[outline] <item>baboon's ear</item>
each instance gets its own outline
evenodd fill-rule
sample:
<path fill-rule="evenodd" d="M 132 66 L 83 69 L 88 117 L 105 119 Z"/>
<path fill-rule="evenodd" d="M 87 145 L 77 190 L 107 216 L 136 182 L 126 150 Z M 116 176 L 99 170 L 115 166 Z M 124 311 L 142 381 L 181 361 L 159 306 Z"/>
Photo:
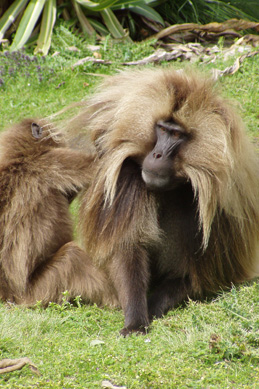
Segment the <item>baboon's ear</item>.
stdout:
<path fill-rule="evenodd" d="M 41 138 L 43 131 L 42 127 L 41 127 L 36 123 L 32 123 L 31 126 L 32 134 L 34 138 L 39 139 Z"/>

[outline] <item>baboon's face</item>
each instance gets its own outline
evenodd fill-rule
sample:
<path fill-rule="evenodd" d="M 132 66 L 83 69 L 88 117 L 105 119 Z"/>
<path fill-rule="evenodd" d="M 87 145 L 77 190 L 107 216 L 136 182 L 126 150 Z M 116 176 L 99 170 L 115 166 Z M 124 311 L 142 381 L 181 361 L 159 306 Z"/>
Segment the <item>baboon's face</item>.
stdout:
<path fill-rule="evenodd" d="M 148 153 L 143 162 L 142 167 L 142 177 L 148 188 L 152 190 L 160 191 L 173 189 L 183 178 L 177 177 L 175 170 L 175 161 L 180 149 L 188 140 L 188 136 L 183 128 L 173 121 L 158 121 L 155 127 L 156 138 L 156 142 L 153 149 Z"/>

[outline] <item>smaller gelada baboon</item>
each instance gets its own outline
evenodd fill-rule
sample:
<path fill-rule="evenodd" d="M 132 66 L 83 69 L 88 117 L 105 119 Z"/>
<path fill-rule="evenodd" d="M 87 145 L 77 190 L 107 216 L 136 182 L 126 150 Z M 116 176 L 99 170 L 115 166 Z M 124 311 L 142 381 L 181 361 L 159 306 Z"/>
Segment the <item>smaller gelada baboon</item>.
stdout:
<path fill-rule="evenodd" d="M 96 294 L 100 294 L 101 274 L 96 277 L 96 273 L 87 256 L 73 241 L 73 227 L 69 212 L 69 201 L 89 181 L 89 171 L 92 167 L 93 157 L 68 148 L 61 133 L 43 120 L 35 120 L 27 119 L 2 133 L 0 139 L 0 295 L 0 299 L 26 304 L 33 304 L 40 300 L 45 306 L 49 301 L 62 302 L 62 292 L 68 291 L 71 298 L 80 295 L 87 300 L 96 298 Z"/>

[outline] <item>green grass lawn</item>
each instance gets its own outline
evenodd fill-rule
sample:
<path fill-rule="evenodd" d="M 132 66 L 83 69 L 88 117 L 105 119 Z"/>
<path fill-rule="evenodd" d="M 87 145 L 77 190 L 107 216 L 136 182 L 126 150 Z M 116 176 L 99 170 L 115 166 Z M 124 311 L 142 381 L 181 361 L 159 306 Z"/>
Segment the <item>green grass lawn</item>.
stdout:
<path fill-rule="evenodd" d="M 42 374 L 37 375 L 26 366 L 21 370 L 0 376 L 0 388 L 100 388 L 103 381 L 110 381 L 113 385 L 140 388 L 259 388 L 259 283 L 253 282 L 219 295 L 216 299 L 203 302 L 189 301 L 186 305 L 168 313 L 164 318 L 154 321 L 148 335 L 123 338 L 118 333 L 123 326 L 123 313 L 119 310 L 81 305 L 80 300 L 75 307 L 65 302 L 60 306 L 52 303 L 45 311 L 39 307 L 29 309 L 0 303 L 0 359 L 9 358 L 29 357 Z M 101 52 L 102 58 L 113 61 L 113 65 L 98 65 L 86 64 L 72 70 L 72 66 L 78 59 L 91 54 L 86 43 L 66 31 L 57 30 L 54 40 L 54 50 L 60 50 L 59 56 L 36 59 L 24 52 L 13 55 L 0 53 L 0 130 L 26 116 L 49 116 L 71 103 L 87 97 L 106 74 L 113 74 L 123 67 L 119 64 L 126 60 L 139 59 L 150 54 L 154 49 L 150 43 L 141 43 L 132 45 L 115 43 L 108 39 L 102 43 Z M 236 100 L 251 137 L 258 145 L 259 137 L 258 103 L 259 99 L 259 56 L 246 59 L 238 72 L 219 80 L 223 94 Z M 198 63 L 193 66 L 209 72 L 211 68 L 223 69 L 234 62 L 234 57 L 224 63 L 220 54 L 215 62 L 208 65 Z M 186 63 L 177 62 L 161 65 L 181 68 Z M 67 47 L 73 45 L 79 48 L 80 52 L 70 52 Z"/>

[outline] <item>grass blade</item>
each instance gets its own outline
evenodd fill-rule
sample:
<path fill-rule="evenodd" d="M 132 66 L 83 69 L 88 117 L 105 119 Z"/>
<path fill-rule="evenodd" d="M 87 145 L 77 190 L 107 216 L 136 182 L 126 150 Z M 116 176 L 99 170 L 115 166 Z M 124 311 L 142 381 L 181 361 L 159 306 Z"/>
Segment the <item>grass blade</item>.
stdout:
<path fill-rule="evenodd" d="M 12 51 L 22 48 L 29 38 L 36 24 L 44 6 L 46 0 L 31 0 L 26 9 L 22 18 L 20 22 L 16 33 L 12 44 L 10 48 L 11 52 Z"/>
<path fill-rule="evenodd" d="M 52 31 L 56 20 L 56 0 L 47 0 L 44 8 L 43 15 L 41 23 L 41 27 L 39 37 L 37 41 L 37 46 L 34 51 L 35 54 L 40 53 L 46 56 L 50 48 Z"/>
<path fill-rule="evenodd" d="M 18 15 L 26 5 L 28 1 L 29 0 L 16 0 L 6 11 L 0 20 L 0 41 L 4 36 L 4 35 L 7 30 L 14 21 Z"/>

